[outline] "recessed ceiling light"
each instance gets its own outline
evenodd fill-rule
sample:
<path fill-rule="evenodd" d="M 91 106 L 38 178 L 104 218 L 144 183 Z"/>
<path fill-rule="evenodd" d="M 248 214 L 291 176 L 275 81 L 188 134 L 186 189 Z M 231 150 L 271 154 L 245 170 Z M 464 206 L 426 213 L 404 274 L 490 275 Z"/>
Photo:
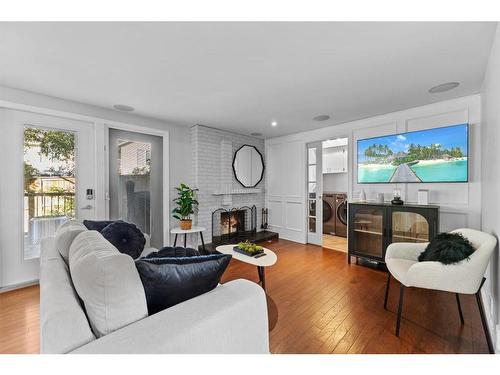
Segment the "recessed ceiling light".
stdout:
<path fill-rule="evenodd" d="M 459 86 L 459 82 L 448 82 L 433 87 L 428 90 L 430 94 L 431 93 L 439 93 L 451 90 Z"/>
<path fill-rule="evenodd" d="M 131 112 L 134 111 L 134 108 L 130 106 L 126 105 L 119 104 L 115 104 L 114 106 L 113 104 L 113 108 L 119 111 L 127 112 Z"/>
<path fill-rule="evenodd" d="M 313 118 L 314 121 L 319 121 L 319 122 L 328 120 L 329 118 L 330 120 L 330 116 L 328 115 L 318 115 Z"/>
<path fill-rule="evenodd" d="M 275 125 L 276 127 L 278 123 L 276 121 L 272 121 L 271 124 L 271 126 L 275 127 Z"/>
<path fill-rule="evenodd" d="M 252 135 L 251 136 L 257 137 L 261 137 L 262 135 L 262 133 L 254 132 L 250 134 Z"/>

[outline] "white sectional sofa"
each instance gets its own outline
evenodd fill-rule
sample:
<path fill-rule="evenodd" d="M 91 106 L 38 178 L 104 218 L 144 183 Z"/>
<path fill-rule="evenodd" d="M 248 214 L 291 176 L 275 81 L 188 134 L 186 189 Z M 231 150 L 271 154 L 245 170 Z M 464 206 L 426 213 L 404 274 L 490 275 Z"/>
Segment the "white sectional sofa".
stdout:
<path fill-rule="evenodd" d="M 267 304 L 265 294 L 258 284 L 242 279 L 228 282 L 207 293 L 174 306 L 151 316 L 147 316 L 147 310 L 135 321 L 108 333 L 96 332 L 89 322 L 89 315 L 74 285 L 69 266 L 56 248 L 61 245 L 54 236 L 42 240 L 42 250 L 40 262 L 40 347 L 41 353 L 248 353 L 269 353 Z M 92 253 L 93 249 L 88 247 L 90 242 L 102 255 L 102 248 L 113 253 L 116 249 L 95 231 L 91 242 L 88 235 L 78 235 L 64 246 L 83 247 L 87 253 Z M 106 290 L 104 295 L 111 293 L 118 294 L 118 301 L 127 301 L 128 297 L 118 283 L 118 288 Z M 136 294 L 140 288 L 134 288 L 134 301 L 146 298 Z M 121 271 L 112 282 L 120 282 Z M 113 319 L 113 312 L 108 315 L 104 314 L 106 319 Z M 78 275 L 77 283 L 82 283 L 82 275 Z M 127 265 L 129 274 L 134 271 Z M 143 254 L 153 250 L 146 248 Z M 124 284 L 131 282 L 129 277 Z M 100 271 L 93 270 L 93 275 Z"/>

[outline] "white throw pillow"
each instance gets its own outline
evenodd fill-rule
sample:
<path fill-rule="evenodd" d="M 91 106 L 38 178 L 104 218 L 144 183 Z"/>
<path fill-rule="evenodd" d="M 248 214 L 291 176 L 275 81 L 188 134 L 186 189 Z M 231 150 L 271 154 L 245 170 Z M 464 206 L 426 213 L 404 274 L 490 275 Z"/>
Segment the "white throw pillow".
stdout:
<path fill-rule="evenodd" d="M 75 238 L 70 248 L 69 255 L 69 262 L 71 275 L 76 291 L 82 300 L 93 331 L 96 337 L 101 337 L 127 325 L 144 318 L 148 315 L 145 293 L 134 261 L 130 256 L 122 254 L 97 231 L 84 231 Z"/>
<path fill-rule="evenodd" d="M 63 227 L 58 228 L 55 234 L 55 239 L 54 243 L 57 250 L 67 264 L 69 263 L 69 250 L 72 243 L 76 236 L 83 231 L 87 231 L 86 227 L 81 224 L 73 224 L 71 225 L 67 225 Z"/>
<path fill-rule="evenodd" d="M 62 230 L 67 227 L 70 226 L 80 226 L 84 228 L 86 228 L 81 221 L 80 221 L 76 219 L 69 219 L 59 226 L 56 232 Z"/>

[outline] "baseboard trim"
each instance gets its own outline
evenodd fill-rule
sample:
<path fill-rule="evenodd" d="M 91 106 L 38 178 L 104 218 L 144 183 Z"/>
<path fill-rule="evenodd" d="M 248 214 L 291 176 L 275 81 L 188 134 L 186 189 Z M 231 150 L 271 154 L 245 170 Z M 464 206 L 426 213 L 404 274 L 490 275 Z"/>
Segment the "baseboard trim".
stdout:
<path fill-rule="evenodd" d="M 495 354 L 499 353 L 498 347 L 499 345 L 497 332 L 495 320 L 493 316 L 491 314 L 491 309 L 490 305 L 491 301 L 490 298 L 490 294 L 485 291 L 485 288 L 482 288 L 480 292 L 482 297 L 483 301 L 488 301 L 487 306 L 488 307 L 485 312 L 488 327 L 492 340 Z"/>
<path fill-rule="evenodd" d="M 18 289 L 20 289 L 31 286 L 40 284 L 38 279 L 35 280 L 29 281 L 4 287 L 0 287 L 0 293 L 3 293 L 11 291 Z"/>

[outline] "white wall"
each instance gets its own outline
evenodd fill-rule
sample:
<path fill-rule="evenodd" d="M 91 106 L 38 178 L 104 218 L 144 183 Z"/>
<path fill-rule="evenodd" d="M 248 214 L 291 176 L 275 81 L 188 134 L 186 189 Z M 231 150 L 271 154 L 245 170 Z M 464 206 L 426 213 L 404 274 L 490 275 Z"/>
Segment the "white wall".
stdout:
<path fill-rule="evenodd" d="M 349 184 L 349 173 L 328 173 L 323 175 L 323 191 L 328 192 L 347 193 Z"/>
<path fill-rule="evenodd" d="M 374 199 L 377 192 L 384 192 L 387 199 L 391 196 L 393 189 L 397 187 L 401 189 L 404 201 L 417 202 L 417 189 L 425 188 L 430 190 L 430 203 L 441 205 L 440 230 L 445 231 L 461 227 L 481 228 L 481 190 L 480 186 L 481 166 L 480 121 L 480 95 L 474 95 L 424 106 L 311 131 L 266 140 L 267 181 L 266 192 L 266 205 L 269 209 L 270 229 L 279 232 L 281 237 L 300 242 L 306 242 L 306 202 L 305 198 L 306 182 L 306 143 L 341 137 L 349 137 L 348 194 L 349 199 L 353 199 L 353 192 L 358 192 L 362 187 L 365 191 L 368 199 Z M 469 183 L 435 184 L 390 184 L 358 185 L 355 165 L 357 139 L 456 124 L 470 123 L 470 152 Z"/>
<path fill-rule="evenodd" d="M 500 154 L 499 150 L 500 142 L 500 28 L 497 27 L 496 36 L 493 45 L 481 93 L 482 113 L 482 198 L 482 230 L 498 237 L 500 233 Z M 497 343 L 497 352 L 500 348 L 498 323 L 500 319 L 498 304 L 500 299 L 499 282 L 499 255 L 497 250 L 493 257 L 486 275 L 487 280 L 483 289 L 483 299 L 485 303 L 485 307 L 493 337 Z"/>

